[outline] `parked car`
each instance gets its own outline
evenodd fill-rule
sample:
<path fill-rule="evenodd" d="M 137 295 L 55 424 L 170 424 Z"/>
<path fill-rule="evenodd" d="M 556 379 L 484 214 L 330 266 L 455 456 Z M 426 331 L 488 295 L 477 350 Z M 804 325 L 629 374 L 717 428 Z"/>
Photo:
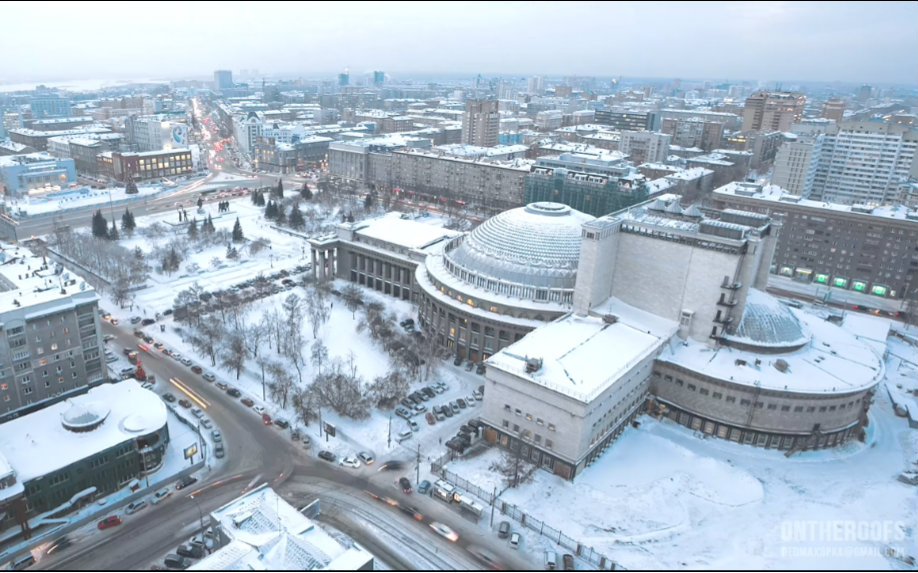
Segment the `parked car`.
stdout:
<path fill-rule="evenodd" d="M 193 476 L 185 476 L 177 483 L 175 489 L 180 490 L 184 489 L 197 482 L 199 480 Z"/>
<path fill-rule="evenodd" d="M 218 459 L 222 459 L 225 455 L 225 451 L 224 447 L 222 443 L 216 445 L 214 451 L 215 455 Z"/>
<path fill-rule="evenodd" d="M 200 558 L 204 556 L 204 552 L 203 548 L 195 545 L 187 544 L 183 544 L 178 547 L 176 551 L 178 555 L 185 557 L 192 558 Z"/>
<path fill-rule="evenodd" d="M 146 326 L 151 325 L 155 323 L 155 320 L 150 318 L 146 318 L 141 321 L 142 326 Z"/>
<path fill-rule="evenodd" d="M 203 370 L 201 366 L 197 365 L 194 365 L 190 368 L 193 373 L 199 374 L 203 374 Z"/>
<path fill-rule="evenodd" d="M 431 399 L 435 396 L 435 392 L 431 387 L 427 386 L 426 386 L 420 390 L 422 394 L 424 394 L 427 399 Z"/>
<path fill-rule="evenodd" d="M 212 438 L 215 443 L 218 443 L 223 441 L 222 434 L 219 430 L 213 430 L 211 433 Z"/>
<path fill-rule="evenodd" d="M 172 492 L 168 488 L 164 488 L 156 492 L 155 492 L 151 500 L 152 504 L 157 504 L 165 499 L 170 496 Z"/>
<path fill-rule="evenodd" d="M 366 451 L 362 451 L 357 454 L 357 456 L 364 464 L 368 465 L 372 465 L 375 460 L 373 455 Z"/>
<path fill-rule="evenodd" d="M 456 404 L 460 407 L 459 408 L 463 409 L 467 408 L 467 404 L 463 398 L 460 398 L 456 400 Z"/>
<path fill-rule="evenodd" d="M 450 409 L 451 409 L 453 414 L 458 414 L 460 413 L 460 409 L 456 401 L 451 401 L 449 404 Z"/>
<path fill-rule="evenodd" d="M 336 460 L 336 456 L 331 451 L 323 450 L 319 452 L 318 456 L 322 459 L 330 462 L 334 462 Z"/>
<path fill-rule="evenodd" d="M 356 469 L 360 467 L 360 461 L 354 457 L 347 456 L 343 458 L 339 461 L 339 465 Z"/>
<path fill-rule="evenodd" d="M 398 482 L 401 489 L 403 493 L 408 494 L 412 493 L 413 489 L 410 482 L 407 477 L 401 477 Z"/>
<path fill-rule="evenodd" d="M 217 388 L 222 390 L 226 390 L 228 389 L 228 385 L 224 382 L 220 381 L 215 384 Z"/>
<path fill-rule="evenodd" d="M 432 412 L 428 412 L 425 417 L 426 417 L 426 420 L 429 425 L 434 425 L 436 422 L 436 417 Z"/>
<path fill-rule="evenodd" d="M 176 402 L 176 397 L 171 393 L 167 392 L 162 395 L 163 400 L 167 402 L 172 403 Z"/>
<path fill-rule="evenodd" d="M 427 494 L 431 487 L 431 483 L 427 480 L 422 480 L 418 485 L 417 491 L 421 494 Z"/>
<path fill-rule="evenodd" d="M 198 418 L 202 418 L 204 415 L 203 410 L 199 408 L 192 408 L 191 411 L 192 415 L 193 415 Z"/>
<path fill-rule="evenodd" d="M 398 416 L 403 418 L 407 420 L 411 418 L 412 412 L 403 406 L 396 407 L 395 414 Z"/>
<path fill-rule="evenodd" d="M 273 424 L 282 429 L 286 429 L 289 428 L 289 422 L 283 419 L 275 419 Z"/>
<path fill-rule="evenodd" d="M 510 535 L 509 544 L 512 549 L 519 549 L 520 544 L 521 540 L 521 535 L 517 532 L 515 532 Z"/>
<path fill-rule="evenodd" d="M 209 372 L 205 372 L 204 374 L 203 372 L 202 378 L 210 382 L 212 382 L 216 380 L 216 378 L 214 374 Z"/>
<path fill-rule="evenodd" d="M 486 367 L 484 363 L 481 362 L 477 364 L 476 370 L 476 374 L 480 375 L 484 375 L 486 372 Z"/>
<path fill-rule="evenodd" d="M 452 363 L 456 366 L 461 366 L 463 359 L 462 357 L 457 355 Z"/>
<path fill-rule="evenodd" d="M 483 395 L 480 391 L 476 390 L 475 390 L 472 395 L 476 400 L 481 401 L 483 400 Z"/>
<path fill-rule="evenodd" d="M 262 413 L 262 417 L 264 425 L 271 425 L 273 424 L 272 419 L 270 415 L 266 413 Z"/>
<path fill-rule="evenodd" d="M 253 407 L 253 409 L 256 413 L 261 414 L 265 413 L 266 411 L 264 407 L 260 405 L 257 405 Z"/>
<path fill-rule="evenodd" d="M 103 342 L 107 342 L 114 339 L 116 337 L 115 336 L 111 334 L 107 334 L 103 336 Z"/>
<path fill-rule="evenodd" d="M 201 420 L 200 424 L 203 428 L 208 429 L 212 429 L 213 425 L 212 421 L 206 418 L 205 418 Z"/>
<path fill-rule="evenodd" d="M 501 521 L 498 528 L 498 536 L 501 540 L 507 538 L 510 534 L 511 530 L 511 526 L 509 521 Z"/>
<path fill-rule="evenodd" d="M 230 396 L 234 398 L 238 398 L 241 397 L 241 393 L 238 389 L 231 387 L 229 387 L 226 391 L 226 393 Z"/>
<path fill-rule="evenodd" d="M 248 407 L 252 407 L 254 405 L 254 401 L 247 397 L 240 399 L 241 403 Z"/>
<path fill-rule="evenodd" d="M 145 500 L 142 499 L 137 501 L 133 502 L 126 507 L 125 512 L 130 515 L 147 507 L 147 504 Z"/>
<path fill-rule="evenodd" d="M 165 557 L 164 562 L 167 570 L 184 570 L 191 566 L 192 562 L 189 558 L 170 553 Z"/>
<path fill-rule="evenodd" d="M 131 324 L 135 324 L 140 323 L 142 319 L 138 316 L 135 316 L 130 318 L 130 322 Z"/>
<path fill-rule="evenodd" d="M 121 524 L 122 520 L 116 515 L 105 518 L 98 522 L 97 526 L 99 530 L 107 529 Z"/>
<path fill-rule="evenodd" d="M 464 398 L 464 399 L 468 406 L 471 407 L 475 405 L 476 401 L 476 400 L 473 395 L 469 395 Z"/>
<path fill-rule="evenodd" d="M 192 360 L 189 358 L 181 358 L 180 362 L 184 365 L 186 366 L 190 366 L 192 364 Z"/>
<path fill-rule="evenodd" d="M 419 432 L 420 428 L 416 421 L 412 420 L 408 420 L 408 425 L 412 432 Z"/>
<path fill-rule="evenodd" d="M 185 408 L 190 408 L 192 407 L 192 403 L 188 400 L 183 398 L 178 401 L 179 405 Z"/>

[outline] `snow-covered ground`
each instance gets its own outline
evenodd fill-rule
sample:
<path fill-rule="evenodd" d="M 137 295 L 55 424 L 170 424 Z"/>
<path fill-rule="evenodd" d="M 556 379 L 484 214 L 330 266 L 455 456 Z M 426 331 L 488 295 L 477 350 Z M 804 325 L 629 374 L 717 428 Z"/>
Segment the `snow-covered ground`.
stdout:
<path fill-rule="evenodd" d="M 898 473 L 915 467 L 918 450 L 918 433 L 893 413 L 891 403 L 881 386 L 871 411 L 867 443 L 851 443 L 828 451 L 798 453 L 787 459 L 782 452 L 749 447 L 711 438 L 705 439 L 683 426 L 642 416 L 639 428 L 628 428 L 600 459 L 570 483 L 543 471 L 536 471 L 532 482 L 505 492 L 501 498 L 628 568 L 785 569 L 875 569 L 908 568 L 903 562 L 886 556 L 887 547 L 914 557 L 918 540 L 916 488 L 896 481 Z M 478 457 L 449 464 L 448 469 L 485 489 L 502 488 L 499 475 L 487 468 L 501 455 L 493 449 Z M 891 337 L 891 353 L 906 356 L 911 365 L 892 355 L 887 364 L 896 361 L 897 369 L 888 368 L 888 374 L 901 384 L 907 377 L 915 387 L 917 349 Z M 564 551 L 545 538 L 514 523 L 514 530 L 524 531 L 528 549 Z"/>

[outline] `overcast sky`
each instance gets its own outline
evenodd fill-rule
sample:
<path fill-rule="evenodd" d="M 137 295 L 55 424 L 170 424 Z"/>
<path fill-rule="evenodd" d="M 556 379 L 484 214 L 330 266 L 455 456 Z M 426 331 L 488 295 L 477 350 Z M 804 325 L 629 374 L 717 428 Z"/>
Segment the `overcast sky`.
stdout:
<path fill-rule="evenodd" d="M 353 75 L 381 69 L 397 77 L 409 77 L 412 72 L 481 73 L 488 76 L 565 75 L 672 77 L 699 79 L 810 80 L 918 84 L 918 3 L 914 2 L 646 2 L 485 2 L 346 2 L 6 2 L 0 2 L 0 83 L 47 80 L 212 77 L 213 69 L 257 69 L 261 73 L 319 77 L 349 69 Z"/>

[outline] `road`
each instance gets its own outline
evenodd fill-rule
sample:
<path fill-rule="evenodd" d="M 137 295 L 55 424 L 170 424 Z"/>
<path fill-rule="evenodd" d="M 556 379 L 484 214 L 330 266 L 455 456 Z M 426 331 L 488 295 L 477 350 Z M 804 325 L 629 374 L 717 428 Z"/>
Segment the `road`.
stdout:
<path fill-rule="evenodd" d="M 491 535 L 481 532 L 446 504 L 425 496 L 402 494 L 394 484 L 396 472 L 379 472 L 372 466 L 354 470 L 323 462 L 275 426 L 265 426 L 260 417 L 233 398 L 151 347 L 152 355 L 140 354 L 145 371 L 157 377 L 155 392 L 170 391 L 181 398 L 182 389 L 168 381 L 178 380 L 205 404 L 206 414 L 223 434 L 227 454 L 201 482 L 135 514 L 125 516 L 122 510 L 112 510 L 123 518 L 123 525 L 99 532 L 90 525 L 69 536 L 73 545 L 40 559 L 34 568 L 46 570 L 146 570 L 200 530 L 201 517 L 239 496 L 246 489 L 267 482 L 296 508 L 318 498 L 326 514 L 321 519 L 340 528 L 391 566 L 400 569 L 479 569 L 483 566 L 466 550 L 469 544 L 487 547 L 507 566 L 519 570 L 533 567 L 520 556 L 509 555 L 505 545 Z M 416 506 L 425 516 L 423 523 L 366 495 L 365 489 Z M 103 322 L 103 333 L 116 336 L 108 344 L 113 350 L 136 345 L 139 340 L 128 332 L 133 326 L 115 327 Z M 439 537 L 426 524 L 433 519 L 447 524 L 460 534 L 456 544 Z M 155 335 L 155 326 L 148 329 Z"/>

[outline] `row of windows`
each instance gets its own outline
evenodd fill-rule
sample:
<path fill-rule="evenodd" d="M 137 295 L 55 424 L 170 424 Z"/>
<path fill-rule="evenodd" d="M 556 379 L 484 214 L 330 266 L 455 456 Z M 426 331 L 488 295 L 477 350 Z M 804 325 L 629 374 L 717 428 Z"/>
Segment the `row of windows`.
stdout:
<path fill-rule="evenodd" d="M 680 378 L 675 378 L 669 374 L 663 375 L 663 379 L 668 382 L 671 382 L 680 387 L 685 386 L 688 391 L 698 391 L 699 394 L 705 396 L 710 395 L 712 399 L 724 399 L 726 403 L 736 403 L 736 397 L 731 395 L 724 396 L 722 392 L 710 392 L 708 388 L 702 387 L 698 389 L 695 383 L 686 383 Z M 740 400 L 740 406 L 753 406 L 758 409 L 777 410 L 784 412 L 788 412 L 792 409 L 792 404 L 768 403 L 757 401 L 753 404 L 751 400 L 742 398 Z M 833 412 L 837 410 L 853 409 L 861 404 L 861 398 L 836 405 L 822 406 L 818 407 L 818 412 Z M 797 413 L 803 412 L 812 413 L 817 411 L 817 406 L 809 406 L 797 405 L 793 407 L 793 411 Z M 653 375 L 658 378 L 662 375 L 658 372 L 654 371 Z"/>
<path fill-rule="evenodd" d="M 515 411 L 515 416 L 523 416 L 523 413 L 521 409 L 517 408 L 514 411 L 509 404 L 504 404 L 504 411 L 508 412 Z M 546 425 L 544 420 L 541 418 L 535 418 L 536 425 L 542 426 Z M 547 426 L 549 431 L 556 431 L 556 426 L 552 423 L 548 423 Z M 533 421 L 533 417 L 530 413 L 526 413 L 525 418 L 529 421 Z"/>
<path fill-rule="evenodd" d="M 527 429 L 521 430 L 519 424 L 512 424 L 512 431 L 520 436 L 524 439 L 533 439 L 534 443 L 542 445 L 543 436 L 537 433 L 533 435 L 531 431 Z M 545 438 L 544 444 L 547 449 L 553 449 L 553 440 Z M 502 423 L 502 427 L 509 430 L 511 426 L 509 420 L 504 419 Z"/>

